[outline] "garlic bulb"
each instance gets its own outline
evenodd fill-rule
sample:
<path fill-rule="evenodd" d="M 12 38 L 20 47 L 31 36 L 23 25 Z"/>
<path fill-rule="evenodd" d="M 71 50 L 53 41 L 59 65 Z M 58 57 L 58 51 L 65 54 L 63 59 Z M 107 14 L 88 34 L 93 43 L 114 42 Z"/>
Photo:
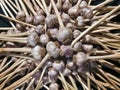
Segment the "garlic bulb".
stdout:
<path fill-rule="evenodd" d="M 49 86 L 49 90 L 59 90 L 59 85 L 56 83 L 51 83 Z"/>
<path fill-rule="evenodd" d="M 40 37 L 40 43 L 43 43 L 41 44 L 46 45 L 49 41 L 50 39 L 48 35 L 46 34 L 41 34 Z"/>
<path fill-rule="evenodd" d="M 54 42 L 50 41 L 49 41 L 46 46 L 46 49 L 47 51 L 52 57 L 57 58 L 59 56 L 60 52 L 60 50 Z"/>
<path fill-rule="evenodd" d="M 82 52 L 78 52 L 76 55 L 75 54 L 73 59 L 77 66 L 82 66 L 87 60 L 87 55 L 86 54 Z"/>
<path fill-rule="evenodd" d="M 39 14 L 35 16 L 34 19 L 34 23 L 35 25 L 44 24 L 45 18 L 45 16 L 41 14 Z"/>
<path fill-rule="evenodd" d="M 35 46 L 39 41 L 39 37 L 37 33 L 35 32 L 34 32 L 30 34 L 27 39 L 28 43 L 28 45 L 33 46 Z"/>
<path fill-rule="evenodd" d="M 66 43 L 71 40 L 72 36 L 72 30 L 69 28 L 61 28 L 58 32 L 57 36 L 57 40 L 62 43 Z"/>
<path fill-rule="evenodd" d="M 49 29 L 50 28 L 51 28 L 55 26 L 58 22 L 57 16 L 53 14 L 48 15 L 45 19 L 45 22 Z"/>
<path fill-rule="evenodd" d="M 57 71 L 63 71 L 65 66 L 63 62 L 54 62 L 52 66 L 53 66 L 53 68 Z"/>
<path fill-rule="evenodd" d="M 43 25 L 37 25 L 37 26 L 35 30 L 38 34 L 42 34 L 45 33 L 45 29 Z"/>
<path fill-rule="evenodd" d="M 42 47 L 37 45 L 37 46 L 34 47 L 31 52 L 33 56 L 36 60 L 42 60 L 42 59 L 45 55 L 46 54 L 46 50 Z"/>

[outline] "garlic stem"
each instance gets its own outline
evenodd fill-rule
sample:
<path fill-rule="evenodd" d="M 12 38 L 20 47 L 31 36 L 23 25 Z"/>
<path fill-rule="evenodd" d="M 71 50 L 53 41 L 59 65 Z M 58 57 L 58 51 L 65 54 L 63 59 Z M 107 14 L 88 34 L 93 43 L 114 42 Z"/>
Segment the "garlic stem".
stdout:
<path fill-rule="evenodd" d="M 28 85 L 26 89 L 26 90 L 30 90 L 31 87 L 35 80 L 35 78 L 33 78 Z"/>
<path fill-rule="evenodd" d="M 41 0 L 43 5 L 45 9 L 45 11 L 47 15 L 47 16 L 51 13 L 48 12 L 48 8 L 44 0 Z"/>
<path fill-rule="evenodd" d="M 60 26 L 60 27 L 64 27 L 64 25 L 60 16 L 60 13 L 59 13 L 54 1 L 52 0 L 51 1 L 51 2 L 55 11 L 56 15 L 57 15 Z"/>
<path fill-rule="evenodd" d="M 12 21 L 14 21 L 21 24 L 26 25 L 31 27 L 36 28 L 36 26 L 23 22 L 12 18 L 4 15 L 2 14 L 0 14 L 1 17 L 8 19 Z"/>
<path fill-rule="evenodd" d="M 31 2 L 28 0 L 23 0 L 27 6 L 33 14 L 34 16 L 37 15 L 37 14 L 33 8 Z"/>
<path fill-rule="evenodd" d="M 119 59 L 120 58 L 120 54 L 119 53 L 117 54 L 106 55 L 100 56 L 90 56 L 87 58 L 91 60 L 102 59 Z"/>
<path fill-rule="evenodd" d="M 104 1 L 104 2 L 97 5 L 92 8 L 92 10 L 94 10 L 100 8 L 109 3 L 113 1 L 114 0 L 108 0 Z"/>
<path fill-rule="evenodd" d="M 87 72 L 86 75 L 94 82 L 103 90 L 107 90 L 106 89 L 105 87 L 100 84 L 102 83 L 97 82 L 99 81 L 95 79 L 89 74 L 91 73 Z"/>
<path fill-rule="evenodd" d="M 88 88 L 82 80 L 79 75 L 77 75 L 77 79 L 82 85 L 85 89 L 86 90 L 90 90 Z"/>
<path fill-rule="evenodd" d="M 68 76 L 74 88 L 74 90 L 78 90 L 75 82 L 72 76 Z"/>
<path fill-rule="evenodd" d="M 21 11 L 22 10 L 19 4 L 18 0 L 15 0 L 16 5 L 18 9 L 18 11 Z"/>
<path fill-rule="evenodd" d="M 9 65 L 13 62 L 12 61 L 8 61 L 0 70 L 0 73 Z M 1 80 L 1 79 L 0 78 L 0 80 Z"/>
<path fill-rule="evenodd" d="M 88 5 L 91 6 L 90 3 L 91 5 L 92 0 L 89 0 Z"/>
<path fill-rule="evenodd" d="M 82 0 L 78 0 L 77 4 L 76 5 L 78 8 Z"/>
<path fill-rule="evenodd" d="M 12 2 L 14 1 L 9 0 L 5 0 L 10 2 L 7 3 L 10 3 L 17 11 L 18 9 L 17 5 L 14 5 L 16 4 Z M 14 0 L 16 1 L 18 0 Z"/>
<path fill-rule="evenodd" d="M 0 37 L 0 39 L 6 39 L 6 40 L 10 39 L 17 40 L 22 40 L 20 41 L 25 40 L 26 42 L 27 38 L 22 38 L 10 37 Z"/>
<path fill-rule="evenodd" d="M 0 48 L 0 52 L 24 52 L 31 53 L 31 48 Z"/>
<path fill-rule="evenodd" d="M 13 27 L 0 27 L 1 32 L 3 30 L 13 30 Z"/>
<path fill-rule="evenodd" d="M 45 12 L 45 10 L 43 6 L 39 0 L 36 0 L 36 1 L 43 11 Z"/>
<path fill-rule="evenodd" d="M 0 37 L 0 41 L 8 41 L 21 43 L 26 44 L 28 42 L 24 40 L 17 40 L 13 39 L 15 40 L 11 39 L 1 39 Z"/>
<path fill-rule="evenodd" d="M 1 1 L 1 2 L 5 8 L 6 10 L 13 19 L 15 19 L 15 18 L 12 13 L 8 8 L 4 1 L 2 0 Z"/>
<path fill-rule="evenodd" d="M 15 54 L 13 53 L 5 53 L 3 51 L 1 55 L 10 56 L 11 56 L 24 59 L 29 59 L 34 60 L 34 58 L 28 56 Z"/>
<path fill-rule="evenodd" d="M 22 36 L 26 36 L 30 34 L 30 32 L 22 32 L 22 33 L 10 34 L 6 34 L 0 35 L 0 37 L 17 37 Z"/>
<path fill-rule="evenodd" d="M 9 57 L 5 57 L 2 61 L 1 59 L 0 67 L 0 71 L 1 73 L 1 68 L 5 65 L 8 58 Z"/>
<path fill-rule="evenodd" d="M 14 83 L 13 83 L 9 86 L 3 89 L 5 90 L 9 90 L 23 82 L 30 78 L 37 70 L 43 66 L 43 64 L 47 61 L 50 56 L 51 55 L 47 54 L 46 55 L 36 68 L 31 72 L 25 76 L 18 80 Z"/>
<path fill-rule="evenodd" d="M 65 87 L 65 90 L 69 90 L 68 86 L 64 77 L 62 73 L 60 71 L 59 73 L 61 78 Z"/>
<path fill-rule="evenodd" d="M 1 2 L 0 5 L 2 9 L 6 16 L 7 18 L 8 16 L 8 15 L 3 5 L 2 4 Z M 11 25 L 14 29 L 16 29 L 15 25 L 10 21 L 9 21 Z"/>
<path fill-rule="evenodd" d="M 8 5 L 13 11 L 16 15 L 17 13 L 17 12 L 13 7 L 8 1 L 9 0 L 5 0 L 5 1 Z"/>
<path fill-rule="evenodd" d="M 26 17 L 27 16 L 29 15 L 27 10 L 22 0 L 19 0 L 19 2 L 22 8 L 25 13 Z"/>
<path fill-rule="evenodd" d="M 119 90 L 119 87 L 113 82 L 112 82 L 111 78 L 108 77 L 102 69 L 98 69 L 101 74 L 107 79 L 112 86 L 115 86 L 113 87 L 117 90 Z"/>

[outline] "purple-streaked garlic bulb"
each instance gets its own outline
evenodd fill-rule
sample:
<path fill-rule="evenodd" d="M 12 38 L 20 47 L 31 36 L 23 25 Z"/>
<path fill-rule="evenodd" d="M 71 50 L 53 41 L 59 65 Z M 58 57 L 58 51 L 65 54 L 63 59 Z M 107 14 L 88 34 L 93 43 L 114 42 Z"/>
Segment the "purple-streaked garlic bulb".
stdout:
<path fill-rule="evenodd" d="M 54 62 L 49 61 L 46 63 L 47 67 L 52 67 L 53 63 Z"/>
<path fill-rule="evenodd" d="M 63 75 L 66 76 L 72 75 L 71 74 L 72 71 L 70 69 L 66 68 L 65 68 L 63 72 Z"/>
<path fill-rule="evenodd" d="M 81 32 L 78 30 L 74 30 L 73 33 L 73 38 L 77 38 L 80 34 Z"/>
<path fill-rule="evenodd" d="M 79 40 L 78 43 L 77 41 L 73 47 L 73 50 L 77 52 L 80 51 L 80 50 L 82 46 L 82 44 Z"/>
<path fill-rule="evenodd" d="M 78 52 L 75 56 L 74 54 L 73 60 L 77 66 L 81 66 L 85 63 L 87 62 L 87 55 L 86 54 L 82 52 Z"/>
<path fill-rule="evenodd" d="M 87 44 L 83 44 L 82 47 L 83 51 L 87 53 L 91 52 L 93 49 L 93 45 Z"/>
<path fill-rule="evenodd" d="M 66 11 L 64 12 L 68 11 L 69 8 L 72 7 L 71 1 L 70 3 L 69 0 L 65 0 L 65 2 L 64 2 L 62 7 L 63 11 Z"/>
<path fill-rule="evenodd" d="M 70 61 L 68 63 L 67 61 L 66 67 L 71 70 L 75 70 L 76 68 L 76 66 L 74 62 Z"/>
<path fill-rule="evenodd" d="M 57 37 L 58 29 L 56 28 L 52 28 L 48 30 L 48 31 L 50 35 L 49 35 L 52 39 L 56 39 Z"/>
<path fill-rule="evenodd" d="M 52 66 L 54 70 L 59 71 L 63 72 L 62 71 L 64 70 L 65 66 L 63 61 L 59 62 L 54 62 Z"/>
<path fill-rule="evenodd" d="M 62 18 L 63 23 L 65 24 L 69 22 L 70 20 L 70 16 L 67 14 L 63 12 L 61 16 Z"/>
<path fill-rule="evenodd" d="M 45 14 L 43 10 L 39 8 L 39 9 L 36 10 L 37 14 L 38 14 L 41 15 L 39 14 L 44 15 Z"/>
<path fill-rule="evenodd" d="M 93 16 L 93 11 L 91 9 L 87 8 L 83 8 L 80 13 L 81 13 L 82 16 L 87 19 L 91 19 Z"/>
<path fill-rule="evenodd" d="M 85 74 L 89 69 L 88 70 L 89 66 L 87 64 L 87 63 L 83 65 L 78 67 L 77 70 L 78 74 L 79 73 Z"/>
<path fill-rule="evenodd" d="M 85 22 L 83 17 L 82 16 L 78 16 L 76 20 L 77 21 L 77 25 L 80 27 L 84 25 Z"/>
<path fill-rule="evenodd" d="M 42 80 L 44 84 L 48 83 L 49 79 L 50 78 L 46 75 L 44 75 L 42 79 Z"/>
<path fill-rule="evenodd" d="M 20 31 L 24 31 L 25 28 L 24 27 L 22 24 L 16 23 L 16 28 Z"/>
<path fill-rule="evenodd" d="M 34 23 L 35 25 L 44 24 L 45 20 L 45 16 L 41 14 L 39 14 L 35 16 L 34 19 Z"/>
<path fill-rule="evenodd" d="M 66 46 L 65 45 L 61 45 L 60 50 L 61 48 L 61 56 L 65 56 L 67 58 L 71 58 L 73 55 L 73 50 L 71 46 L 70 45 Z"/>
<path fill-rule="evenodd" d="M 45 19 L 45 22 L 48 28 L 53 28 L 58 22 L 57 16 L 53 14 L 48 15 Z"/>
<path fill-rule="evenodd" d="M 81 7 L 79 8 L 84 8 L 88 7 L 88 5 L 86 1 L 84 0 L 82 0 L 79 6 Z"/>
<path fill-rule="evenodd" d="M 89 35 L 85 35 L 83 39 L 83 42 L 90 42 L 92 39 L 93 38 Z"/>
<path fill-rule="evenodd" d="M 31 76 L 34 78 L 35 78 L 35 85 L 37 85 L 39 78 L 41 74 L 41 72 L 42 71 L 38 70 Z"/>
<path fill-rule="evenodd" d="M 40 37 L 40 42 L 41 44 L 46 45 L 48 43 L 50 39 L 48 35 L 46 34 L 41 34 Z"/>
<path fill-rule="evenodd" d="M 48 74 L 50 81 L 55 81 L 55 79 L 56 79 L 58 74 L 57 71 L 56 72 L 53 68 L 49 70 L 48 73 Z"/>
<path fill-rule="evenodd" d="M 45 48 L 42 47 L 37 45 L 37 46 L 34 47 L 31 52 L 33 56 L 35 59 L 41 61 L 39 60 L 43 60 L 41 59 L 45 56 L 46 52 Z"/>
<path fill-rule="evenodd" d="M 6 32 L 1 32 L 0 35 L 9 34 L 14 34 L 15 32 L 15 30 L 11 29 L 13 30 L 9 30 Z"/>
<path fill-rule="evenodd" d="M 37 25 L 37 26 L 35 30 L 38 34 L 42 34 L 45 33 L 45 29 L 43 25 Z"/>
<path fill-rule="evenodd" d="M 35 32 L 32 33 L 27 37 L 28 45 L 33 46 L 35 46 L 39 41 L 39 37 L 37 33 Z"/>
<path fill-rule="evenodd" d="M 49 90 L 59 90 L 59 85 L 56 83 L 51 83 L 49 86 Z"/>
<path fill-rule="evenodd" d="M 60 50 L 54 42 L 50 41 L 49 41 L 46 46 L 46 49 L 49 54 L 53 57 L 55 58 L 59 57 L 60 51 Z"/>
<path fill-rule="evenodd" d="M 75 4 L 77 5 L 75 5 L 70 8 L 69 7 L 68 13 L 72 18 L 76 18 L 79 14 L 79 9 L 80 11 L 79 5 L 80 1 L 78 0 L 79 1 Z"/>
<path fill-rule="evenodd" d="M 35 68 L 35 62 L 32 60 L 27 60 L 27 63 L 26 68 L 28 69 L 28 73 L 29 72 Z"/>
<path fill-rule="evenodd" d="M 57 40 L 62 43 L 66 43 L 70 41 L 71 41 L 72 37 L 72 30 L 69 28 L 61 28 L 58 32 L 57 36 Z"/>
<path fill-rule="evenodd" d="M 32 23 L 33 21 L 33 16 L 32 15 L 28 15 L 28 17 L 27 15 L 25 19 L 26 23 Z"/>
<path fill-rule="evenodd" d="M 71 23 L 67 23 L 66 26 L 68 28 L 72 29 L 72 31 L 74 31 L 76 27 L 75 24 Z"/>
<path fill-rule="evenodd" d="M 72 73 L 73 76 L 79 75 L 78 74 L 77 70 L 73 70 Z"/>
<path fill-rule="evenodd" d="M 25 16 L 26 16 L 24 11 L 19 11 L 16 16 L 16 20 L 17 19 L 21 21 L 24 21 L 25 20 Z"/>

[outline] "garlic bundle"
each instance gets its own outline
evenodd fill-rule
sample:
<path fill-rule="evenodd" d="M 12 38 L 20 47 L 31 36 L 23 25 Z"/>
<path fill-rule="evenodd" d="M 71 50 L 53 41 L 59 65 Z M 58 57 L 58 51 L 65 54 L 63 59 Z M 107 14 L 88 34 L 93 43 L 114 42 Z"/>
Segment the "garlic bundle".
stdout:
<path fill-rule="evenodd" d="M 15 45 L 16 47 L 20 46 L 23 50 L 19 50 L 21 56 L 19 56 L 20 58 L 23 54 L 28 60 L 28 57 L 32 59 L 25 61 L 23 68 L 23 69 L 25 69 L 20 71 L 20 76 L 24 76 L 25 72 L 29 73 L 36 68 L 39 70 L 31 74 L 34 74 L 30 76 L 33 80 L 33 83 L 36 87 L 38 84 L 47 85 L 44 87 L 50 90 L 57 90 L 61 89 L 62 90 L 63 89 L 59 87 L 58 80 L 64 81 L 64 79 L 61 75 L 65 76 L 66 80 L 72 76 L 76 77 L 80 74 L 81 75 L 83 80 L 86 78 L 83 75 L 91 71 L 88 69 L 93 69 L 97 67 L 96 62 L 97 62 L 101 63 L 95 59 L 99 59 L 99 56 L 94 57 L 95 53 L 97 56 L 97 53 L 108 54 L 107 52 L 113 53 L 117 52 L 111 51 L 111 50 L 113 42 L 116 42 L 120 40 L 117 40 L 113 39 L 110 43 L 110 45 L 106 43 L 105 47 L 104 44 L 103 46 L 104 40 L 99 39 L 102 37 L 98 37 L 98 41 L 94 39 L 94 33 L 97 32 L 101 32 L 97 34 L 96 35 L 100 36 L 102 31 L 103 32 L 107 32 L 107 29 L 103 30 L 102 23 L 103 25 L 104 21 L 100 24 L 102 26 L 94 28 L 96 31 L 90 32 L 89 31 L 89 27 L 91 28 L 92 25 L 96 24 L 96 22 L 99 18 L 103 17 L 99 16 L 101 13 L 94 9 L 88 4 L 88 0 L 29 0 L 27 1 L 33 2 L 30 7 L 26 4 L 28 10 L 31 10 L 26 12 L 25 8 L 22 7 L 16 15 L 16 20 L 18 20 L 15 26 L 15 30 L 10 30 L 3 32 L 0 33 L 1 36 L 0 39 L 3 40 L 10 37 L 10 40 L 14 42 L 12 43 L 6 40 L 5 44 L 0 46 L 5 47 L 12 47 L 12 49 Z M 114 24 L 108 24 L 107 27 L 111 29 L 112 28 L 117 29 L 118 25 L 115 26 Z M 76 85 L 73 85 L 73 87 L 70 86 L 74 82 L 71 82 L 69 86 L 69 83 L 68 82 L 69 89 L 74 89 Z M 108 34 L 108 37 L 113 38 L 113 36 Z M 116 48 L 120 45 L 116 44 L 115 44 L 115 48 Z M 100 45 L 98 49 L 97 47 L 98 42 Z M 103 38 L 107 41 L 110 41 L 105 38 Z M 24 52 L 24 48 L 28 47 L 27 48 Z M 101 48 L 105 49 L 103 52 Z M 109 11 L 110 10 L 103 12 L 105 13 Z M 107 8 L 110 9 L 114 7 L 112 7 Z M 21 39 L 20 36 L 24 36 Z M 118 39 L 120 37 L 114 37 Z M 6 49 L 6 51 L 11 51 L 7 49 Z M 119 56 L 116 55 L 117 59 Z M 6 34 L 9 36 L 4 36 Z M 102 51 L 97 51 L 100 49 Z M 16 49 L 13 53 L 17 51 Z M 103 57 L 103 59 L 106 58 L 107 57 Z M 66 79 L 67 75 L 69 77 Z M 92 82 L 93 79 L 90 78 Z M 97 29 L 102 29 L 100 30 L 96 30 Z M 26 2 L 26 0 L 22 1 Z M 62 84 L 64 85 L 63 81 Z M 110 0 L 105 0 L 108 1 Z M 83 33 L 85 32 L 86 34 Z M 73 41 L 76 40 L 75 42 Z"/>

